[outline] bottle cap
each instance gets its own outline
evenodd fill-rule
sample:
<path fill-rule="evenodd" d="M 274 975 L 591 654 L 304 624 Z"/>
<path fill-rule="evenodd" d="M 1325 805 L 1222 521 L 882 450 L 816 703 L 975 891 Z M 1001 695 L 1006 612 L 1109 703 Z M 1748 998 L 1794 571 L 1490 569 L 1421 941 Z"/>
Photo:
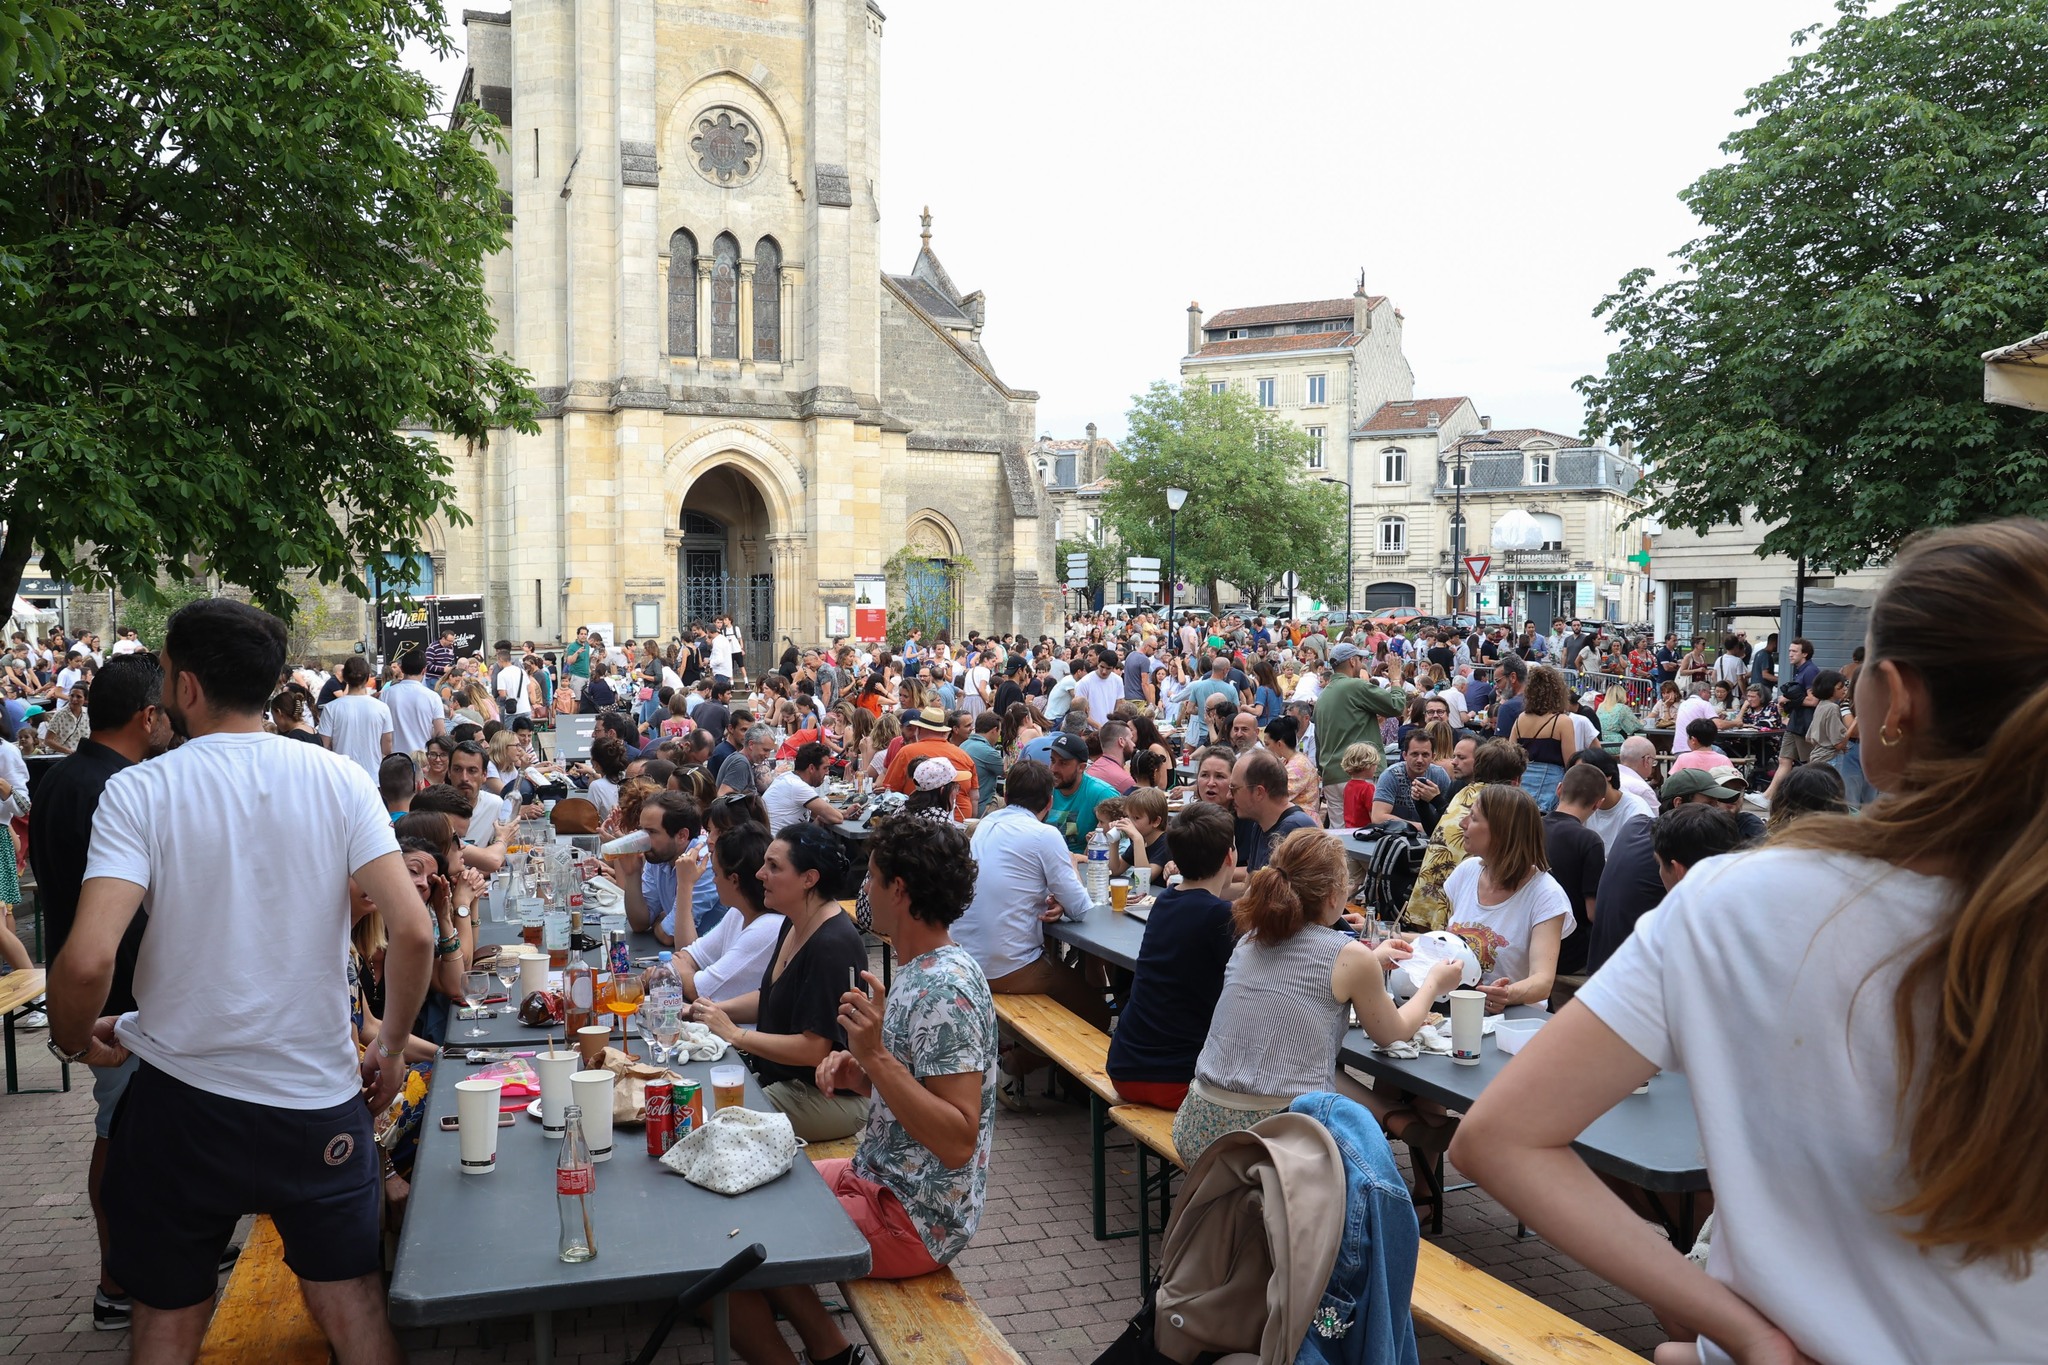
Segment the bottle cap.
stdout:
<path fill-rule="evenodd" d="M 658 953 L 658 960 L 663 963 L 670 963 L 673 959 L 673 952 L 668 950 L 664 950 Z"/>

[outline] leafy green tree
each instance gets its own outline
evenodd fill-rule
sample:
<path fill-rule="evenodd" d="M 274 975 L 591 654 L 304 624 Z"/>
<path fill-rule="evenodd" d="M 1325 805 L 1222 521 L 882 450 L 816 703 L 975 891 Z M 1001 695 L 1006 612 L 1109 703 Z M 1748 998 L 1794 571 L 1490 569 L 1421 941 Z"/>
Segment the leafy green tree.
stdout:
<path fill-rule="evenodd" d="M 10 0 L 0 4 L 0 92 L 9 91 L 24 71 L 33 81 L 49 80 L 59 69 L 62 43 L 78 34 L 80 21 L 76 12 L 46 0 Z"/>
<path fill-rule="evenodd" d="M 1077 537 L 1068 537 L 1057 540 L 1055 550 L 1055 564 L 1059 588 L 1069 592 L 1067 566 L 1069 555 L 1085 552 L 1088 556 L 1087 588 L 1091 596 L 1105 588 L 1110 564 L 1119 553 L 1118 548 L 1108 544 Z"/>
<path fill-rule="evenodd" d="M 1646 268 L 1629 273 L 1598 309 L 1620 341 L 1603 374 L 1580 380 L 1593 436 L 1631 431 L 1652 463 L 1656 517 L 1700 531 L 1737 521 L 1747 505 L 1771 528 L 1762 548 L 1846 570 L 1886 556 L 1915 528 L 2048 509 L 2048 417 L 1983 403 L 1980 352 L 2039 330 L 2048 308 L 2048 6 L 2048 0 L 1907 0 L 1877 16 L 1863 0 L 1842 0 L 1838 23 L 1801 32 L 1790 69 L 1752 91 L 1740 116 L 1750 122 L 1722 145 L 1733 160 L 1706 173 L 1681 196 L 1706 230 L 1678 252 L 1676 277 L 1659 283 Z"/>
<path fill-rule="evenodd" d="M 889 643 L 899 650 L 912 629 L 920 631 L 927 642 L 952 628 L 955 607 L 960 599 L 960 588 L 975 566 L 964 558 L 933 560 L 927 551 L 905 545 L 885 562 L 883 570 L 889 589 L 889 607 L 886 631 Z"/>
<path fill-rule="evenodd" d="M 1179 515 L 1174 558 L 1182 580 L 1207 584 L 1212 603 L 1221 584 L 1228 584 L 1252 602 L 1287 571 L 1299 573 L 1305 593 L 1341 596 L 1346 559 L 1344 494 L 1341 488 L 1321 483 L 1306 472 L 1313 442 L 1304 431 L 1275 419 L 1240 392 L 1210 393 L 1205 386 L 1158 382 L 1136 398 L 1128 416 L 1129 434 L 1109 458 L 1109 486 L 1102 498 L 1103 520 L 1126 554 L 1160 558 L 1163 582 L 1169 556 L 1169 514 L 1165 490 L 1177 485 L 1191 494 Z"/>
<path fill-rule="evenodd" d="M 10 92 L 0 127 L 0 240 L 20 263 L 17 291 L 0 311 L 0 600 L 10 600 L 25 562 L 40 550 L 45 571 L 148 599 L 161 573 L 176 582 L 207 568 L 283 614 L 293 609 L 292 570 L 369 595 L 360 567 L 418 544 L 421 525 L 437 514 L 458 525 L 452 462 L 418 433 L 422 424 L 477 443 L 507 424 L 533 430 L 534 400 L 519 369 L 494 353 L 482 262 L 506 240 L 497 182 L 472 128 L 452 129 L 432 114 L 432 86 L 398 62 L 410 39 L 448 51 L 438 0 L 196 0 L 156 6 L 85 0 L 74 7 L 83 23 L 52 80 Z"/>

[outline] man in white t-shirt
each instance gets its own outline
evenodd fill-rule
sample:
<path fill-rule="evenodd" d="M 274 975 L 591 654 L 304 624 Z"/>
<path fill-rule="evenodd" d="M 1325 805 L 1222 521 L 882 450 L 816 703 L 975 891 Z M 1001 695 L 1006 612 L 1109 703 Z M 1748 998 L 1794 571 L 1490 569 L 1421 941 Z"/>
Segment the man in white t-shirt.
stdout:
<path fill-rule="evenodd" d="M 501 640 L 495 645 L 496 659 L 493 675 L 492 687 L 507 720 L 516 714 L 532 714 L 525 669 L 512 659 L 512 647 L 509 641 Z"/>
<path fill-rule="evenodd" d="M 318 730 L 328 748 L 358 765 L 375 783 L 382 760 L 394 749 L 394 725 L 391 710 L 379 699 L 369 694 L 370 669 L 366 658 L 354 654 L 345 661 L 340 677 L 344 691 L 322 707 Z"/>
<path fill-rule="evenodd" d="M 103 1192 L 110 1271 L 133 1299 L 131 1352 L 137 1360 L 194 1360 L 211 1315 L 219 1261 L 241 1216 L 258 1211 L 271 1215 L 316 1322 L 342 1360 L 399 1360 L 380 1272 L 381 1161 L 370 1123 L 402 1086 L 408 1027 L 425 996 L 435 945 L 433 921 L 408 875 L 372 780 L 325 750 L 264 733 L 266 703 L 284 662 L 286 631 L 277 619 L 231 599 L 206 599 L 180 609 L 166 628 L 163 704 L 184 746 L 112 776 L 101 798 L 74 927 L 49 976 L 50 1049 L 100 1069 L 140 1058 L 114 1122 Z M 389 936 L 384 965 L 386 1024 L 358 1062 L 347 992 L 350 925 L 374 906 Z M 151 919 L 134 968 L 135 1011 L 99 1020 L 123 936 L 146 901 Z M 248 970 L 224 970 L 223 945 L 262 945 Z"/>
<path fill-rule="evenodd" d="M 799 746 L 794 755 L 792 770 L 774 778 L 763 796 L 770 831 L 781 831 L 786 825 L 808 821 L 829 825 L 841 823 L 846 817 L 824 798 L 823 787 L 828 751 L 823 744 L 814 741 Z"/>
<path fill-rule="evenodd" d="M 1658 779 L 1657 754 L 1653 741 L 1642 735 L 1631 735 L 1623 741 L 1618 758 L 1621 789 L 1637 798 L 1653 812 L 1658 809 L 1659 799 L 1653 783 Z"/>
<path fill-rule="evenodd" d="M 1091 727 L 1098 727 L 1107 722 L 1123 698 L 1123 683 L 1114 651 L 1105 645 L 1096 654 L 1093 668 L 1075 684 L 1075 700 L 1086 707 Z"/>
<path fill-rule="evenodd" d="M 714 628 L 709 637 L 709 666 L 713 675 L 731 680 L 733 674 L 733 644 L 731 636 L 721 628 Z"/>
<path fill-rule="evenodd" d="M 486 845 L 495 843 L 495 826 L 501 821 L 516 821 L 520 814 L 500 796 L 483 788 L 488 759 L 487 749 L 473 740 L 458 744 L 449 761 L 448 782 L 472 804 L 472 817 L 463 838 L 472 843 Z"/>
<path fill-rule="evenodd" d="M 111 653 L 115 656 L 139 652 L 145 652 L 146 648 L 138 639 L 135 629 L 131 627 L 122 627 L 117 633 L 118 637 L 116 643 L 112 646 Z"/>
<path fill-rule="evenodd" d="M 424 650 L 414 646 L 406 650 L 397 660 L 403 678 L 384 689 L 381 699 L 391 715 L 393 737 L 392 750 L 408 754 L 424 750 L 428 740 L 446 732 L 446 704 L 422 679 L 426 665 Z"/>
<path fill-rule="evenodd" d="M 1682 736 L 1691 721 L 1705 719 L 1720 726 L 1725 722 L 1708 696 L 1708 684 L 1701 682 L 1692 685 L 1691 694 L 1680 703 L 1675 712 L 1674 733 Z"/>

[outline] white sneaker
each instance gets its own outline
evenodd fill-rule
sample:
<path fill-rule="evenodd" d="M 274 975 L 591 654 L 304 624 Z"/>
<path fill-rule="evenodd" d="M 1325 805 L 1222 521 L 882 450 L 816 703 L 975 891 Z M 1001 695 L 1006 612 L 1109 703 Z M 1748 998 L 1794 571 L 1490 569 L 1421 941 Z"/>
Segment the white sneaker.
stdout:
<path fill-rule="evenodd" d="M 18 1015 L 16 1021 L 17 1027 L 28 1031 L 46 1030 L 48 1026 L 47 1015 L 41 1010 L 31 1010 Z"/>

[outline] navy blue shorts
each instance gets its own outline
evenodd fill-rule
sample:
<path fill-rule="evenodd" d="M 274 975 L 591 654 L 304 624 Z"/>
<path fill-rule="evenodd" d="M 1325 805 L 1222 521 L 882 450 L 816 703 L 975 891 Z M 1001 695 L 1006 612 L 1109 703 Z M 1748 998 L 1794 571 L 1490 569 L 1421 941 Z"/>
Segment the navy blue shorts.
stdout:
<path fill-rule="evenodd" d="M 109 1237 L 109 1271 L 138 1303 L 167 1312 L 209 1301 L 215 1293 L 219 1261 L 241 1216 L 258 1212 L 271 1216 L 284 1244 L 286 1265 L 303 1280 L 346 1281 L 379 1270 L 380 1161 L 367 1108 L 359 1098 L 325 1110 L 293 1110 L 231 1099 L 191 1087 L 144 1062 L 130 1082 L 115 1114 L 102 1197 Z"/>

